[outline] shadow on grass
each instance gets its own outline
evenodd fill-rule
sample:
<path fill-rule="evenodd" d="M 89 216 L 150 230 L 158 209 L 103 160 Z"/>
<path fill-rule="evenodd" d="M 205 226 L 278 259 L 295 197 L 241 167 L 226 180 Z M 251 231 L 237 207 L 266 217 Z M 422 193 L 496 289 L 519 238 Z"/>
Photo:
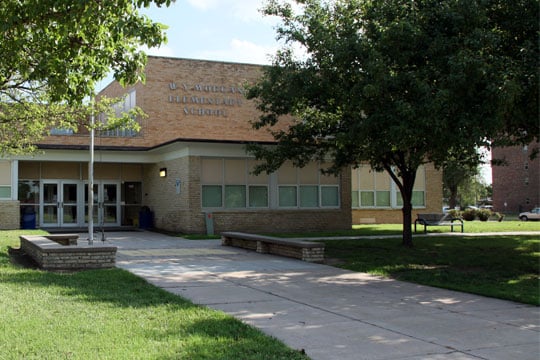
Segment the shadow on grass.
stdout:
<path fill-rule="evenodd" d="M 154 286 L 142 279 L 124 270 L 116 268 L 110 269 L 60 272 L 53 272 L 36 269 L 35 263 L 19 255 L 11 256 L 4 252 L 0 252 L 0 280 L 4 283 L 22 286 L 44 287 L 56 287 L 61 295 L 72 296 L 91 302 L 98 302 L 111 303 L 116 306 L 127 307 L 144 307 L 177 302 L 183 306 L 189 306 L 191 303 Z M 177 299 L 183 300 L 178 302 Z"/>
<path fill-rule="evenodd" d="M 67 304 L 71 310 L 62 309 L 64 316 L 70 318 L 73 311 L 85 310 L 82 316 L 77 315 L 77 319 L 94 319 L 104 315 L 91 315 L 102 311 L 118 315 L 122 323 L 132 324 L 132 330 L 123 330 L 121 337 L 101 343 L 100 351 L 106 351 L 108 356 L 125 356 L 125 351 L 133 351 L 134 356 L 155 356 L 160 359 L 235 359 L 288 359 L 307 360 L 306 356 L 285 346 L 280 342 L 229 316 L 194 304 L 189 301 L 165 291 L 122 269 L 91 270 L 75 272 L 50 272 L 21 266 L 29 264 L 14 264 L 6 251 L 0 251 L 0 287 L 7 290 L 2 297 L 4 301 L 18 302 L 27 301 L 33 306 L 48 308 L 48 301 L 59 302 L 50 306 L 53 312 L 59 311 L 59 304 Z M 68 352 L 78 359 L 93 349 L 93 344 L 77 344 L 74 351 L 73 343 L 66 345 L 54 337 L 47 341 L 48 346 L 43 348 L 40 341 L 29 344 L 27 340 L 20 344 L 21 351 L 40 353 L 54 358 Z M 36 322 L 29 337 L 39 337 L 52 326 L 62 334 L 67 324 L 60 320 L 56 324 Z M 133 347 L 117 349 L 113 342 L 131 342 Z M 111 319 L 111 323 L 100 323 L 101 327 L 114 328 L 116 319 Z M 110 333 L 102 329 L 109 336 L 119 336 L 116 332 Z M 156 348 L 151 344 L 157 342 L 163 347 Z M 69 333 L 76 336 L 85 333 L 83 328 L 80 334 Z M 12 324 L 12 329 L 17 330 L 17 325 Z M 75 303 L 86 304 L 73 306 L 69 305 Z M 22 316 L 33 317 L 30 313 Z M 137 339 L 128 340 L 126 336 Z"/>
<path fill-rule="evenodd" d="M 536 237 L 518 236 L 499 236 L 497 237 L 469 238 L 451 237 L 429 238 L 414 238 L 415 245 L 412 249 L 401 247 L 399 239 L 387 239 L 355 241 L 325 241 L 326 257 L 337 266 L 350 270 L 387 276 L 400 280 L 516 301 L 540 306 L 539 267 L 540 242 Z"/>
<path fill-rule="evenodd" d="M 166 333 L 157 332 L 149 335 L 159 341 L 162 337 L 188 337 L 193 336 L 200 337 L 199 341 L 192 341 L 188 344 L 176 350 L 174 354 L 162 357 L 159 359 L 193 359 L 275 359 L 308 360 L 303 349 L 291 349 L 282 345 L 280 341 L 265 335 L 260 331 L 241 322 L 227 315 L 217 318 L 209 319 L 205 318 L 195 321 L 179 332 L 173 330 Z"/>

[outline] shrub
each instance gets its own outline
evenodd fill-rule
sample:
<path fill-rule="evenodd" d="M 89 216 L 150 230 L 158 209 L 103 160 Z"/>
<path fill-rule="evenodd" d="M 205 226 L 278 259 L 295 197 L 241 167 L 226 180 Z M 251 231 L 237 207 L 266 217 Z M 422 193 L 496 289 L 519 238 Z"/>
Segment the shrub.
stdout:
<path fill-rule="evenodd" d="M 451 210 L 448 211 L 448 212 L 452 218 L 461 218 L 461 212 L 459 210 L 453 209 Z"/>
<path fill-rule="evenodd" d="M 477 214 L 477 210 L 475 209 L 467 209 L 462 212 L 462 218 L 467 221 L 472 221 L 476 218 Z"/>
<path fill-rule="evenodd" d="M 490 217 L 492 215 L 492 211 L 488 209 L 481 209 L 477 211 L 476 214 L 480 221 L 487 221 Z"/>

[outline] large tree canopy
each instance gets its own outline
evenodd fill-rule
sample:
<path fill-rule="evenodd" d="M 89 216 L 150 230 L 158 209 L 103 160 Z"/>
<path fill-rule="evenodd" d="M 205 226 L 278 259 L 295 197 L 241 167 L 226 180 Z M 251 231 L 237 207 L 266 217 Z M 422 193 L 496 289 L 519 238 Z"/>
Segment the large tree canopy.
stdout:
<path fill-rule="evenodd" d="M 525 143 L 538 138 L 538 84 L 537 70 L 538 58 L 537 37 L 538 0 L 509 1 L 505 0 L 342 0 L 330 1 L 310 0 L 296 1 L 302 8 L 297 15 L 289 4 L 271 0 L 265 10 L 266 14 L 279 16 L 283 21 L 277 32 L 287 45 L 275 56 L 273 65 L 267 68 L 261 81 L 250 89 L 249 97 L 258 99 L 258 107 L 263 113 L 255 127 L 275 125 L 284 115 L 293 115 L 295 121 L 287 130 L 273 132 L 278 146 L 272 147 L 251 146 L 250 150 L 258 157 L 267 161 L 256 171 L 273 171 L 289 158 L 299 167 L 314 159 L 332 158 L 332 172 L 367 161 L 374 169 L 387 171 L 399 188 L 403 199 L 403 244 L 412 246 L 411 221 L 411 199 L 417 168 L 427 162 L 434 162 L 436 166 L 442 166 L 449 152 L 475 154 L 476 147 L 489 145 L 493 139 Z M 291 49 L 298 45 L 305 50 L 305 56 L 296 57 Z M 519 24 L 512 21 L 519 16 Z"/>
<path fill-rule="evenodd" d="M 74 112 L 52 104 L 61 103 L 78 106 L 93 93 L 96 83 L 112 71 L 116 79 L 123 83 L 133 83 L 144 78 L 143 69 L 147 56 L 139 49 L 143 45 L 150 47 L 158 46 L 165 41 L 164 26 L 154 22 L 139 13 L 138 8 L 153 3 L 159 6 L 170 4 L 172 0 L 122 0 L 88 1 L 22 0 L 2 0 L 0 4 L 0 26 L 2 37 L 0 44 L 0 112 L 0 152 L 19 150 L 43 134 L 44 130 L 56 125 L 58 120 L 69 121 L 68 115 Z M 12 139 L 17 133 L 19 137 L 15 143 Z M 36 103 L 44 106 L 35 107 Z"/>

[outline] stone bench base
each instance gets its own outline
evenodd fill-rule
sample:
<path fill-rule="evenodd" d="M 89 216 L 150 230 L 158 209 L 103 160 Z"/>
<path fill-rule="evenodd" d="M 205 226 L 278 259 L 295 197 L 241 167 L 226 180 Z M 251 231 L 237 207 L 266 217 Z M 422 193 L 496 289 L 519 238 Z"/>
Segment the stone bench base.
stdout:
<path fill-rule="evenodd" d="M 238 232 L 225 232 L 221 234 L 222 246 L 232 246 L 246 249 L 253 250 L 259 253 L 265 253 L 300 259 L 309 262 L 322 263 L 324 260 L 324 244 L 320 243 L 310 242 L 292 239 L 285 239 Z"/>
<path fill-rule="evenodd" d="M 37 263 L 40 268 L 47 270 L 71 270 L 111 268 L 115 266 L 117 247 L 108 245 L 83 245 L 77 243 L 78 235 L 20 235 L 20 246 L 21 250 L 32 258 Z"/>

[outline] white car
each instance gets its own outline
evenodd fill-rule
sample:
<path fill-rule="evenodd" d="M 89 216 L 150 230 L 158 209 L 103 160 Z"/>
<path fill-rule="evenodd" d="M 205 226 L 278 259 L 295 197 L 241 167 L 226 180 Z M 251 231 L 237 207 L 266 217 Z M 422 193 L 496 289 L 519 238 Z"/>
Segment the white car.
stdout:
<path fill-rule="evenodd" d="M 531 211 L 525 212 L 523 212 L 519 214 L 519 219 L 523 221 L 534 220 L 540 220 L 540 207 L 535 207 L 537 208 L 533 208 Z"/>

